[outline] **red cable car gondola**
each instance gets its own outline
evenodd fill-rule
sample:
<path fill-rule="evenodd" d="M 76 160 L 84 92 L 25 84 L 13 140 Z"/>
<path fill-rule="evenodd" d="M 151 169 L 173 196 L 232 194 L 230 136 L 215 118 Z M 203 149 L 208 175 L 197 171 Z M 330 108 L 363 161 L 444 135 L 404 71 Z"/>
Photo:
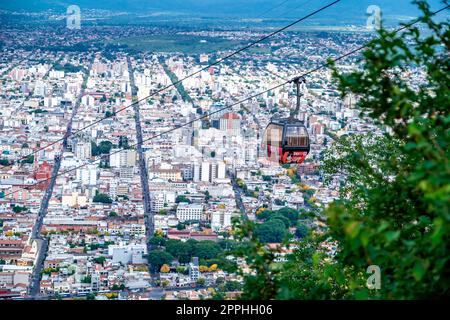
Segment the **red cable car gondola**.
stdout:
<path fill-rule="evenodd" d="M 269 161 L 281 164 L 300 164 L 303 162 L 310 151 L 310 139 L 306 128 L 303 122 L 294 118 L 298 113 L 300 106 L 300 83 L 306 81 L 301 77 L 293 80 L 297 88 L 297 104 L 295 112 L 288 118 L 282 119 L 272 119 L 266 128 L 263 136 L 262 145 L 262 149 Z"/>

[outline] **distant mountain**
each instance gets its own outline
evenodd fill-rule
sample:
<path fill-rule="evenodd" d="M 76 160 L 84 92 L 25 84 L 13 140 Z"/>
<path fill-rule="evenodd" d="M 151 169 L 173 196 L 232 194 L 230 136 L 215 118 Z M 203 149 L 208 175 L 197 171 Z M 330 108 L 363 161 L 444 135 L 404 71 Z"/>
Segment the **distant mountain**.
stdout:
<path fill-rule="evenodd" d="M 138 13 L 144 15 L 164 14 L 168 15 L 183 14 L 195 17 L 237 17 L 248 18 L 255 17 L 268 10 L 273 9 L 264 16 L 264 18 L 285 18 L 303 15 L 333 1 L 334 0 L 294 0 L 288 1 L 276 0 L 95 0 L 24 0 L 18 1 L 0 0 L 0 9 L 18 11 L 26 11 L 37 12 L 51 9 L 63 13 L 69 5 L 78 5 L 82 9 L 99 9 L 132 13 Z M 364 24 L 367 18 L 366 13 L 368 5 L 378 5 L 382 10 L 384 19 L 389 20 L 407 19 L 417 16 L 418 12 L 416 6 L 412 5 L 410 0 L 342 0 L 341 2 L 314 17 L 309 21 L 319 24 Z M 442 0 L 428 0 L 435 10 L 442 6 Z"/>

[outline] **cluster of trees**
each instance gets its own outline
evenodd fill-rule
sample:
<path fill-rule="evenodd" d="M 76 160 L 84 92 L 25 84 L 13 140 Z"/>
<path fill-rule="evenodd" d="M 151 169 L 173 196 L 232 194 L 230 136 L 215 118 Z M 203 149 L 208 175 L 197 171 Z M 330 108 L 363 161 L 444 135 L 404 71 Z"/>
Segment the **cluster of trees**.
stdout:
<path fill-rule="evenodd" d="M 255 234 L 259 240 L 264 243 L 278 243 L 282 242 L 285 237 L 286 237 L 288 233 L 285 225 L 282 220 L 276 219 L 271 219 L 258 225 L 255 229 Z"/>
<path fill-rule="evenodd" d="M 63 65 L 59 64 L 55 64 L 53 68 L 54 70 L 67 72 L 68 73 L 76 73 L 82 71 L 83 71 L 83 67 L 79 66 L 72 65 L 72 64 L 67 63 Z"/>
<path fill-rule="evenodd" d="M 113 211 L 111 211 L 108 215 L 108 217 L 113 218 L 117 217 L 118 216 L 117 212 Z"/>
<path fill-rule="evenodd" d="M 11 164 L 11 162 L 9 160 L 5 159 L 1 158 L 3 159 L 0 159 L 0 165 L 5 166 L 7 166 Z"/>
<path fill-rule="evenodd" d="M 114 201 L 107 195 L 102 193 L 97 192 L 97 193 L 93 198 L 93 202 L 96 203 L 101 203 L 110 204 Z"/>
<path fill-rule="evenodd" d="M 106 257 L 102 256 L 94 258 L 94 261 L 95 263 L 103 265 L 106 260 Z"/>
<path fill-rule="evenodd" d="M 191 201 L 184 195 L 178 195 L 176 198 L 175 202 L 178 203 L 182 202 L 191 203 Z"/>
<path fill-rule="evenodd" d="M 199 259 L 204 259 L 206 260 L 216 258 L 219 253 L 221 252 L 221 248 L 219 244 L 213 241 L 198 241 L 191 239 L 185 242 L 179 240 L 167 239 L 160 237 L 153 237 L 150 241 L 151 244 L 160 246 L 165 248 L 165 252 L 171 255 L 171 261 L 176 259 L 181 263 L 186 263 L 190 262 L 192 257 L 199 257 Z"/>
<path fill-rule="evenodd" d="M 14 213 L 19 213 L 23 212 L 28 211 L 28 208 L 25 206 L 14 205 L 12 209 Z"/>
<path fill-rule="evenodd" d="M 289 234 L 289 228 L 293 227 L 297 227 L 295 235 L 300 238 L 305 236 L 308 232 L 308 228 L 299 222 L 299 214 L 298 210 L 286 207 L 273 211 L 266 208 L 261 208 L 257 210 L 256 218 L 263 222 L 255 226 L 255 234 L 261 243 L 281 243 Z"/>
<path fill-rule="evenodd" d="M 108 110 L 105 112 L 105 117 L 108 118 L 115 116 L 117 114 L 114 112 L 112 112 Z"/>
<path fill-rule="evenodd" d="M 226 292 L 232 292 L 241 291 L 243 287 L 243 283 L 236 281 L 225 281 L 225 279 L 221 277 L 218 277 L 216 281 L 216 286 L 217 286 L 213 295 L 212 296 L 212 300 L 225 300 L 226 296 Z"/>
<path fill-rule="evenodd" d="M 97 156 L 101 154 L 109 154 L 111 149 L 113 146 L 113 144 L 109 141 L 101 141 L 99 145 L 98 146 L 95 142 L 91 142 L 91 152 L 93 156 Z"/>
<path fill-rule="evenodd" d="M 288 168 L 287 170 L 287 174 L 290 178 L 292 182 L 292 183 L 296 184 L 300 182 L 301 181 L 299 175 L 298 177 L 297 169 L 295 168 Z"/>
<path fill-rule="evenodd" d="M 151 245 L 157 249 L 150 251 L 148 256 L 150 264 L 156 269 L 160 269 L 165 264 L 169 265 L 175 260 L 183 264 L 189 263 L 193 257 L 198 257 L 200 265 L 209 266 L 216 265 L 220 268 L 226 270 L 231 270 L 235 267 L 234 264 L 225 258 L 225 254 L 230 252 L 239 243 L 227 240 L 217 241 L 219 242 L 204 240 L 206 241 L 199 241 L 192 239 L 190 239 L 184 242 L 179 240 L 167 239 L 163 237 L 155 236 L 149 240 Z"/>
<path fill-rule="evenodd" d="M 122 291 L 126 289 L 124 288 L 126 288 L 124 284 L 119 285 L 115 284 L 114 284 L 111 289 L 114 291 Z"/>
<path fill-rule="evenodd" d="M 59 272 L 60 269 L 58 268 L 45 268 L 42 270 L 42 274 L 48 274 L 48 275 L 54 272 Z"/>
<path fill-rule="evenodd" d="M 86 246 L 86 249 L 90 251 L 96 250 L 100 248 L 104 249 L 108 248 L 109 245 L 113 245 L 114 243 L 114 241 L 106 241 L 102 243 L 91 243 Z M 79 245 L 81 246 L 85 246 L 86 244 L 84 240 L 84 238 L 80 243 Z"/>
<path fill-rule="evenodd" d="M 33 164 L 34 162 L 34 155 L 28 155 L 28 156 L 20 162 L 23 164 Z"/>

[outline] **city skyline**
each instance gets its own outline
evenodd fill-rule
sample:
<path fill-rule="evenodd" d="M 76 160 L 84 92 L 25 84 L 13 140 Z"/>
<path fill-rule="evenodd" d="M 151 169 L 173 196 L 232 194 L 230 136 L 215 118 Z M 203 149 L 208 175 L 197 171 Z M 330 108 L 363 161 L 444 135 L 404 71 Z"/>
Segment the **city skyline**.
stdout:
<path fill-rule="evenodd" d="M 304 261 L 322 259 L 313 275 L 331 272 L 319 269 L 330 262 L 346 264 L 347 237 L 362 237 L 351 245 L 366 246 L 358 261 L 351 264 L 354 279 L 328 291 L 326 298 L 390 298 L 387 291 L 403 275 L 383 273 L 390 260 L 381 260 L 392 241 L 401 241 L 405 226 L 423 227 L 424 238 L 431 227 L 437 230 L 429 236 L 434 247 L 446 242 L 432 203 L 428 219 L 415 217 L 400 226 L 376 216 L 380 223 L 370 241 L 387 241 L 376 248 L 362 235 L 363 221 L 339 221 L 348 217 L 370 217 L 371 210 L 405 215 L 396 205 L 376 208 L 390 197 L 370 198 L 385 187 L 401 185 L 403 171 L 395 167 L 406 158 L 413 162 L 397 143 L 419 148 L 422 144 L 408 141 L 419 136 L 414 126 L 399 129 L 399 116 L 388 114 L 398 106 L 422 105 L 424 100 L 388 102 L 405 93 L 416 94 L 444 88 L 426 99 L 445 97 L 445 76 L 428 85 L 439 72 L 429 72 L 430 65 L 418 59 L 411 62 L 414 50 L 402 56 L 397 50 L 423 49 L 411 29 L 427 36 L 437 31 L 414 17 L 425 12 L 410 2 L 362 1 L 356 6 L 345 0 L 290 2 L 280 0 L 277 4 L 270 1 L 215 1 L 217 7 L 210 9 L 211 1 L 157 1 L 143 5 L 142 1 L 61 2 L 49 1 L 0 4 L 2 23 L 0 70 L 0 299 L 172 300 L 227 299 L 294 299 L 311 297 L 300 281 L 279 285 L 290 272 L 304 276 L 311 266 Z M 430 262 L 420 260 L 421 251 L 412 258 L 406 277 L 420 285 Z M 438 21 L 448 21 L 448 6 L 432 0 L 429 16 Z M 444 65 L 445 44 L 431 41 L 433 56 L 437 67 Z M 388 98 L 378 96 L 378 79 L 394 79 Z M 402 283 L 395 298 L 416 297 L 416 292 Z M 383 65 L 376 62 L 397 57 L 407 62 L 387 61 L 385 70 L 358 74 Z M 419 182 L 409 190 L 415 196 L 400 203 L 409 205 L 425 182 Z M 389 54 L 379 54 L 380 41 L 394 45 Z M 444 263 L 447 255 L 441 247 L 435 271 Z M 302 9 L 290 19 L 282 14 L 298 6 Z M 426 199 L 407 210 L 425 210 Z M 270 282 L 258 277 L 261 270 L 269 270 Z M 437 118 L 442 115 L 441 101 L 434 103 Z M 385 25 L 380 21 L 387 21 L 388 34 L 376 32 Z M 334 213 L 346 200 L 350 209 Z M 445 140 L 434 143 L 445 154 Z M 266 269 L 258 265 L 260 258 L 269 261 Z M 249 22 L 240 10 L 252 12 Z M 147 12 L 166 12 L 149 18 Z M 429 292 L 433 286 L 424 285 L 422 291 Z M 397 36 L 401 46 L 389 41 Z M 423 176 L 412 173 L 409 181 Z M 444 204 L 437 213 L 446 213 Z M 295 262 L 302 267 L 289 269 Z M 388 158 L 399 152 L 396 160 Z"/>

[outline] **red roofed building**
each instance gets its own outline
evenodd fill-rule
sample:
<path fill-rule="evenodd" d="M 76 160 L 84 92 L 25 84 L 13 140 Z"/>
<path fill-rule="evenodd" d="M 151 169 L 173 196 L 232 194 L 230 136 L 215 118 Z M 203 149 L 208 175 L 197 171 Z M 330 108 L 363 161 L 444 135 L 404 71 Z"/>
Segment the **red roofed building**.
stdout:
<path fill-rule="evenodd" d="M 16 263 L 18 259 L 20 259 L 22 255 L 24 248 L 25 244 L 22 240 L 18 239 L 9 239 L 5 238 L 7 239 L 0 239 L 0 259 L 14 263 Z"/>
<path fill-rule="evenodd" d="M 38 165 L 35 172 L 34 177 L 37 181 L 42 181 L 46 180 L 46 181 L 37 185 L 36 184 L 36 189 L 43 190 L 44 190 L 48 187 L 52 173 L 52 167 L 48 162 L 44 161 L 44 162 Z"/>
<path fill-rule="evenodd" d="M 194 239 L 198 241 L 206 240 L 210 240 L 214 241 L 218 239 L 218 235 L 212 232 L 194 232 L 187 230 L 180 230 L 170 229 L 168 232 L 168 239 L 174 239 L 178 240 L 187 239 Z"/>

